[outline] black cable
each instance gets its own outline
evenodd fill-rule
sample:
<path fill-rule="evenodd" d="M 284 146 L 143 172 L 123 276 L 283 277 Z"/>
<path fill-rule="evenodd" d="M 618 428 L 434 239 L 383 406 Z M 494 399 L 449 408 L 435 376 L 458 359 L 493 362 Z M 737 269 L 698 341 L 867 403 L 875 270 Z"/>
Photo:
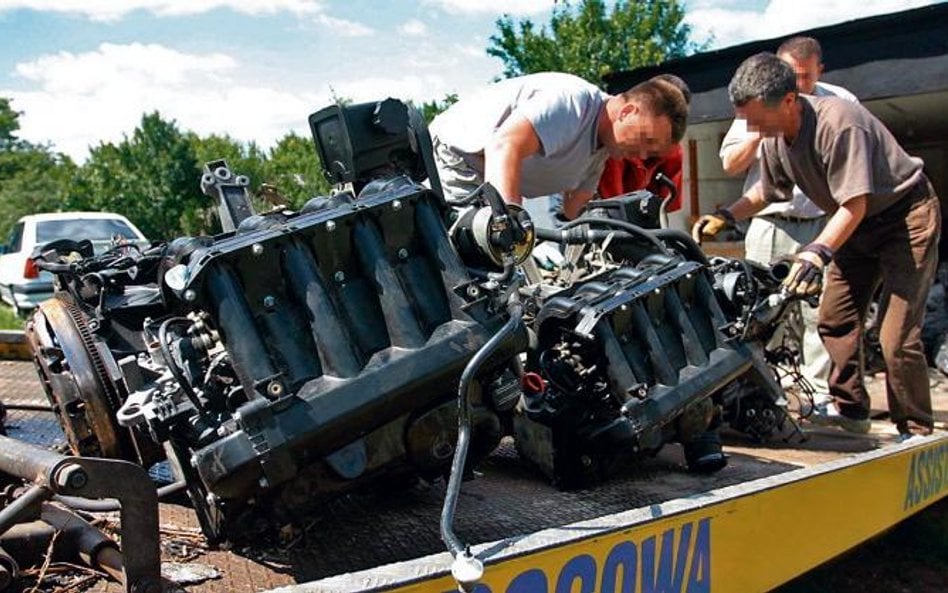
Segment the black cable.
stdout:
<path fill-rule="evenodd" d="M 653 231 L 625 221 L 614 219 L 598 217 L 587 217 L 583 216 L 567 223 L 562 227 L 566 230 L 583 224 L 608 226 L 624 230 L 634 235 L 642 237 L 655 246 L 658 250 L 667 255 L 671 255 L 666 246 L 662 244 Z"/>
<path fill-rule="evenodd" d="M 54 495 L 53 499 L 64 504 L 74 510 L 89 512 L 114 512 L 121 510 L 121 505 L 117 499 L 107 499 L 93 500 L 79 497 L 60 495 Z M 157 498 L 162 499 L 187 489 L 187 481 L 182 480 L 157 488 Z"/>
<path fill-rule="evenodd" d="M 468 548 L 457 536 L 453 529 L 454 517 L 461 486 L 471 434 L 471 417 L 472 413 L 470 399 L 471 383 L 482 365 L 494 352 L 521 324 L 522 308 L 517 292 L 513 291 L 509 298 L 507 307 L 509 318 L 503 327 L 482 346 L 466 365 L 462 373 L 458 390 L 458 439 L 455 451 L 441 515 L 440 528 L 441 536 L 453 558 L 465 554 Z"/>
<path fill-rule="evenodd" d="M 470 205 L 479 199 L 483 192 L 484 184 L 482 184 L 467 195 L 461 198 L 449 198 L 446 194 L 444 200 L 449 206 L 456 207 L 461 207 Z"/>
<path fill-rule="evenodd" d="M 169 343 L 167 341 L 167 328 L 172 323 L 191 323 L 188 319 L 181 317 L 171 317 L 162 322 L 158 331 L 158 341 L 166 364 L 168 368 L 186 396 L 195 407 L 198 412 L 202 412 L 202 407 L 200 401 L 189 382 L 186 379 L 174 359 L 171 352 Z"/>
<path fill-rule="evenodd" d="M 661 240 L 681 248 L 682 254 L 693 260 L 708 266 L 710 263 L 706 255 L 700 247 L 688 233 L 679 230 L 666 228 L 653 231 L 655 236 Z"/>

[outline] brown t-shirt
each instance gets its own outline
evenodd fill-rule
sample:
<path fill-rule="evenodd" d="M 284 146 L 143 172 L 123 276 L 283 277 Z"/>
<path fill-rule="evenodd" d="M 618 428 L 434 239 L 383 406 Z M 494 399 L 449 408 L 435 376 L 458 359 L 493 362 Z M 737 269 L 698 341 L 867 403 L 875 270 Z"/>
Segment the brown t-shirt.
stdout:
<path fill-rule="evenodd" d="M 792 198 L 794 184 L 798 185 L 813 202 L 828 214 L 835 212 L 838 206 L 855 197 L 868 194 L 866 217 L 883 211 L 907 195 L 923 176 L 921 159 L 910 156 L 905 152 L 888 129 L 863 106 L 835 97 L 817 97 L 800 95 L 801 125 L 798 135 L 791 144 L 782 137 L 768 137 L 762 142 L 761 181 L 764 199 L 771 202 L 787 201 Z"/>

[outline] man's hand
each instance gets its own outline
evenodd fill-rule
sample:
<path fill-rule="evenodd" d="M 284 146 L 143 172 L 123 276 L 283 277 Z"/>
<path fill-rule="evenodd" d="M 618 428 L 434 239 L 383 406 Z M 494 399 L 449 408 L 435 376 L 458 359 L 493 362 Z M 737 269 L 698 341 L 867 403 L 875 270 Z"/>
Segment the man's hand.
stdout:
<path fill-rule="evenodd" d="M 815 296 L 821 294 L 823 272 L 826 264 L 818 253 L 808 251 L 802 251 L 790 258 L 792 264 L 787 277 L 783 280 L 782 285 L 785 290 L 792 295 L 799 296 Z"/>
<path fill-rule="evenodd" d="M 734 223 L 734 218 L 727 209 L 720 209 L 714 213 L 701 216 L 696 222 L 692 228 L 692 236 L 695 241 L 700 244 L 702 240 L 702 235 L 712 237 L 718 234 L 721 230 Z"/>

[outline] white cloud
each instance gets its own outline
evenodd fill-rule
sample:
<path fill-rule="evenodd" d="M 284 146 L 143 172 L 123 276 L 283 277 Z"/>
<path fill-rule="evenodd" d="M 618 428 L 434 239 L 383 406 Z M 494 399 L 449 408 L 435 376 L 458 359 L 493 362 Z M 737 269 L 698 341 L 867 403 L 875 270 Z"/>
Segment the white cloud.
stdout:
<path fill-rule="evenodd" d="M 350 99 L 356 102 L 374 101 L 388 97 L 393 97 L 405 100 L 424 101 L 434 98 L 440 98 L 455 90 L 444 77 L 436 74 L 415 74 L 406 76 L 388 77 L 383 76 L 369 77 L 363 77 L 347 81 L 341 81 L 332 85 L 335 92 L 339 97 Z"/>
<path fill-rule="evenodd" d="M 507 13 L 513 15 L 535 15 L 552 9 L 555 4 L 554 0 L 423 0 L 427 4 L 436 5 L 449 12 L 460 13 L 489 13 L 496 14 Z"/>
<path fill-rule="evenodd" d="M 487 55 L 484 47 L 480 45 L 475 45 L 455 44 L 454 48 L 462 55 L 472 58 L 482 58 Z"/>
<path fill-rule="evenodd" d="M 21 77 L 36 83 L 37 88 L 29 91 L 0 90 L 0 95 L 12 97 L 16 109 L 24 111 L 21 121 L 21 137 L 38 142 L 53 141 L 55 148 L 82 161 L 87 155 L 87 147 L 102 141 L 118 141 L 137 126 L 143 113 L 158 110 L 164 118 L 175 119 L 180 127 L 202 134 L 225 133 L 242 140 L 255 140 L 266 147 L 291 130 L 305 131 L 305 117 L 317 107 L 329 102 L 329 93 L 296 92 L 245 84 L 237 61 L 224 54 L 187 54 L 159 45 L 123 45 L 103 44 L 95 51 L 79 54 L 62 52 L 17 65 L 16 71 Z"/>
<path fill-rule="evenodd" d="M 399 26 L 399 32 L 408 36 L 424 36 L 427 32 L 427 26 L 421 21 L 416 19 L 412 19 Z"/>
<path fill-rule="evenodd" d="M 362 37 L 372 35 L 375 31 L 366 25 L 353 21 L 328 16 L 322 14 L 315 17 L 316 22 L 333 30 L 336 34 L 347 37 Z"/>
<path fill-rule="evenodd" d="M 97 21 L 112 21 L 120 19 L 128 13 L 138 10 L 145 10 L 159 16 L 175 16 L 201 14 L 215 9 L 226 8 L 245 14 L 252 15 L 273 14 L 281 12 L 288 12 L 299 16 L 317 14 L 324 11 L 324 0 L 0 0 L 0 12 L 18 9 L 80 14 Z"/>
<path fill-rule="evenodd" d="M 932 4 L 932 0 L 860 0 L 857 7 L 853 0 L 827 0 L 817 3 L 806 3 L 805 8 L 799 0 L 771 0 L 763 11 L 757 11 L 721 8 L 720 3 L 700 2 L 686 12 L 685 21 L 693 27 L 693 38 L 700 41 L 714 34 L 714 47 L 722 48 L 758 39 L 773 38 L 813 28 L 835 24 L 849 20 L 887 13 Z"/>
<path fill-rule="evenodd" d="M 15 75 L 31 84 L 29 90 L 0 89 L 0 96 L 12 97 L 14 109 L 22 111 L 20 137 L 38 143 L 52 142 L 54 148 L 81 162 L 88 156 L 88 148 L 102 142 L 118 142 L 139 124 L 143 113 L 158 110 L 165 119 L 174 119 L 181 130 L 191 130 L 202 135 L 217 133 L 269 147 L 291 130 L 308 135 L 306 116 L 331 102 L 333 95 L 361 102 L 393 97 L 421 102 L 471 90 L 491 76 L 479 71 L 486 66 L 465 56 L 459 45 L 444 50 L 432 64 L 381 65 L 376 72 L 348 72 L 343 76 L 327 75 L 323 84 L 306 87 L 304 82 L 298 87 L 254 82 L 245 64 L 223 53 L 191 54 L 160 45 L 135 43 L 126 45 L 102 44 L 96 50 L 82 53 L 58 52 L 16 65 Z"/>

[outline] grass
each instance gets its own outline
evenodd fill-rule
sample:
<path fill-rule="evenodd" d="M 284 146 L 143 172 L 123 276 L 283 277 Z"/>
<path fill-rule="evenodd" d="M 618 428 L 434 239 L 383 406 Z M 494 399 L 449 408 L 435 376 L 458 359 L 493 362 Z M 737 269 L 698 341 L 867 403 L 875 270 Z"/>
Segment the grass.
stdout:
<path fill-rule="evenodd" d="M 16 316 L 12 309 L 4 304 L 0 305 L 0 330 L 22 330 L 25 322 L 25 320 Z"/>

